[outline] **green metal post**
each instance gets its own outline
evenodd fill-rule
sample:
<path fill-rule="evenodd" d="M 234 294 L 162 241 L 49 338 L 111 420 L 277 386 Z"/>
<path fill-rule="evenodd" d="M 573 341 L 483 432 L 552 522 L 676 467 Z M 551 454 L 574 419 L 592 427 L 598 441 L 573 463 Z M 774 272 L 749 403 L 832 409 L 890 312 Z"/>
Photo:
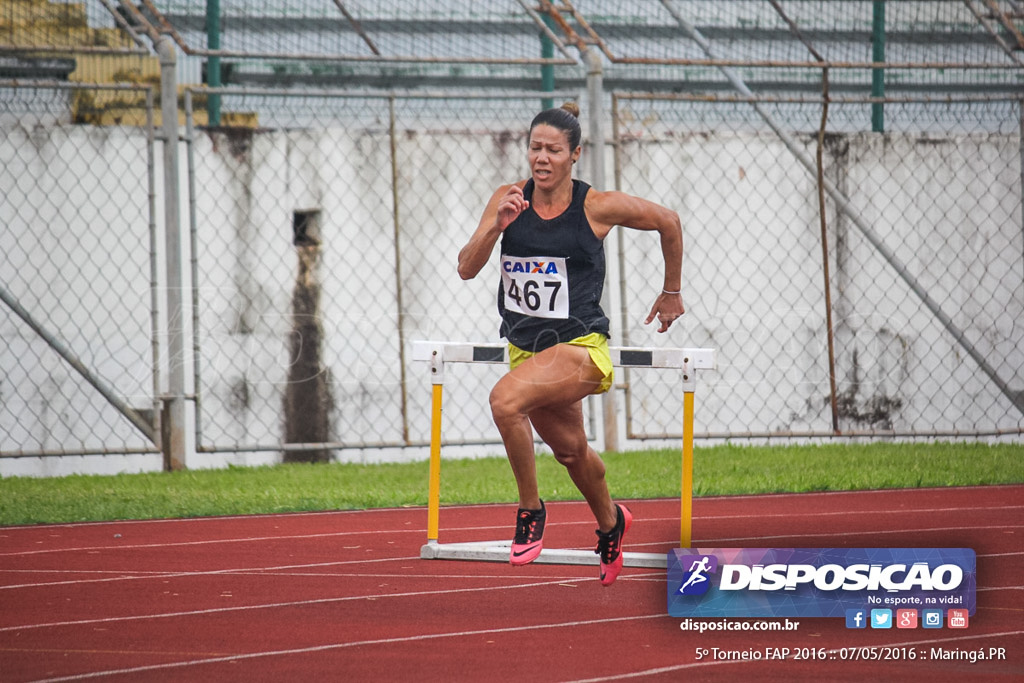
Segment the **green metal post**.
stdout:
<path fill-rule="evenodd" d="M 873 5 L 872 48 L 872 61 L 878 63 L 885 62 L 885 0 L 874 0 Z M 881 98 L 885 96 L 884 68 L 874 68 L 872 72 L 872 84 L 871 93 L 872 97 Z M 872 103 L 872 132 L 884 132 L 884 107 L 882 103 Z"/>
<path fill-rule="evenodd" d="M 207 0 L 206 11 L 207 46 L 209 50 L 219 50 L 221 46 L 220 39 L 220 0 Z M 219 56 L 209 56 L 207 66 L 207 85 L 212 88 L 221 87 L 221 60 Z M 219 126 L 221 122 L 221 98 L 219 94 L 210 94 L 207 99 L 208 122 L 209 126 Z"/>
<path fill-rule="evenodd" d="M 543 92 L 553 92 L 555 84 L 554 71 L 553 65 L 544 63 L 541 67 L 541 86 Z M 541 34 L 541 54 L 542 58 L 549 59 L 554 57 L 554 45 L 552 41 L 543 31 Z M 544 97 L 542 100 L 542 109 L 546 110 L 554 107 L 554 101 L 552 97 Z M 555 24 L 552 18 L 549 15 L 545 14 L 541 16 L 548 28 L 554 30 Z"/>

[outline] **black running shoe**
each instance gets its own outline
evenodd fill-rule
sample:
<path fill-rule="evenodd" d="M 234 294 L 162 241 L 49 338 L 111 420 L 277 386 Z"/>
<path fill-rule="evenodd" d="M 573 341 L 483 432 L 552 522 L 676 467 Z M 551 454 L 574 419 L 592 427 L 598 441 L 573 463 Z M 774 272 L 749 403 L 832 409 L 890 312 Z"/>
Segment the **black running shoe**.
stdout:
<path fill-rule="evenodd" d="M 546 520 L 546 509 L 542 500 L 541 503 L 541 510 L 528 510 L 519 508 L 517 515 L 516 530 L 510 553 L 510 563 L 514 565 L 522 565 L 530 563 L 538 557 L 542 549 L 543 543 L 542 539 Z"/>
<path fill-rule="evenodd" d="M 600 578 L 602 585 L 607 586 L 611 585 L 620 573 L 623 565 L 622 548 L 622 539 L 631 526 L 632 518 L 631 512 L 627 507 L 616 504 L 617 514 L 616 526 L 609 532 L 602 532 L 599 528 L 596 532 L 598 539 L 597 545 L 594 552 L 600 556 Z"/>

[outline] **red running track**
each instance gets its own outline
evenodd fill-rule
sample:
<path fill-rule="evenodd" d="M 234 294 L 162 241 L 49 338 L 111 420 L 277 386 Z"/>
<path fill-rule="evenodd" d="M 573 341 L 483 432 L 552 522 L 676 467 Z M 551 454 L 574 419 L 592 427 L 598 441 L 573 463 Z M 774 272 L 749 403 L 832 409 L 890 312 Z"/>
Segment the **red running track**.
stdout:
<path fill-rule="evenodd" d="M 555 681 L 802 680 L 1007 681 L 1024 679 L 1023 485 L 961 488 L 707 498 L 694 500 L 694 536 L 699 547 L 971 547 L 978 555 L 978 609 L 967 630 L 848 630 L 843 619 L 800 619 L 796 631 L 681 631 L 682 619 L 666 616 L 665 570 L 627 568 L 613 587 L 601 587 L 594 567 L 538 565 L 515 568 L 508 564 L 418 559 L 425 538 L 426 512 L 421 508 L 303 514 L 0 528 L 0 681 L 283 681 L 300 680 L 379 681 Z M 514 507 L 505 505 L 444 508 L 441 513 L 441 542 L 504 539 L 512 533 Z M 625 549 L 662 553 L 677 545 L 679 501 L 630 501 L 636 520 Z M 550 503 L 546 547 L 592 547 L 594 523 L 583 503 Z M 921 653 L 913 660 L 849 661 L 854 648 Z M 998 653 L 1002 647 L 1006 659 L 934 660 L 937 651 L 967 657 L 973 652 Z M 731 657 L 767 652 L 789 647 L 788 659 L 745 661 Z M 699 649 L 716 649 L 727 656 L 696 658 Z M 794 659 L 798 651 L 824 659 Z M 739 618 L 730 624 L 761 623 Z"/>

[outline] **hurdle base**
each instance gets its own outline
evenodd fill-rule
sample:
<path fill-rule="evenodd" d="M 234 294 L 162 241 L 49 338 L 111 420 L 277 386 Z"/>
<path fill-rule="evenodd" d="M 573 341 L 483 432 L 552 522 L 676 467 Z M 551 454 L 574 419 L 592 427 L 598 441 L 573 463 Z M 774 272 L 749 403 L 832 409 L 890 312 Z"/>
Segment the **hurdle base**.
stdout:
<path fill-rule="evenodd" d="M 508 563 L 511 546 L 510 541 L 490 541 L 441 544 L 435 541 L 430 541 L 421 547 L 420 559 L 437 559 L 487 561 Z M 540 554 L 532 563 L 537 564 L 586 565 L 599 565 L 599 556 L 590 550 L 556 549 L 543 549 Z M 623 552 L 623 566 L 630 567 L 659 568 L 667 568 L 667 554 L 631 552 Z"/>

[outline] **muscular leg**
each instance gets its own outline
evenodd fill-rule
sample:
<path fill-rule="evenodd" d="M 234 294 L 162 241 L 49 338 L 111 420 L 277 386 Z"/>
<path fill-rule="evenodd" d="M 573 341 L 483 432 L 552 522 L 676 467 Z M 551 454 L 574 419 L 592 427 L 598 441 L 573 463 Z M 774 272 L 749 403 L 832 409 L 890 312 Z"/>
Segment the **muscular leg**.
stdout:
<path fill-rule="evenodd" d="M 596 452 L 588 445 L 583 424 L 582 401 L 578 401 L 573 404 L 562 406 L 548 406 L 531 412 L 530 418 L 538 434 L 551 448 L 556 459 L 565 466 L 571 478 L 588 503 L 602 531 L 610 531 L 616 524 L 617 514 L 606 484 L 604 463 Z"/>
<path fill-rule="evenodd" d="M 583 426 L 581 400 L 596 389 L 601 379 L 601 372 L 593 363 L 587 350 L 582 347 L 561 344 L 546 350 L 528 359 L 501 379 L 491 392 L 490 403 L 495 422 L 502 436 L 519 492 L 519 506 L 526 509 L 539 509 L 540 503 L 537 485 L 531 422 L 555 453 L 556 458 L 566 466 L 572 479 L 588 501 L 601 528 L 608 531 L 615 525 L 616 515 L 604 481 L 604 466 L 597 454 L 588 446 Z"/>

